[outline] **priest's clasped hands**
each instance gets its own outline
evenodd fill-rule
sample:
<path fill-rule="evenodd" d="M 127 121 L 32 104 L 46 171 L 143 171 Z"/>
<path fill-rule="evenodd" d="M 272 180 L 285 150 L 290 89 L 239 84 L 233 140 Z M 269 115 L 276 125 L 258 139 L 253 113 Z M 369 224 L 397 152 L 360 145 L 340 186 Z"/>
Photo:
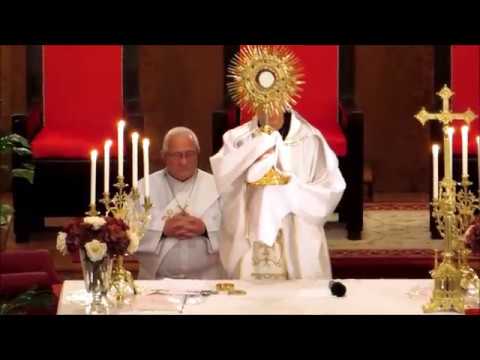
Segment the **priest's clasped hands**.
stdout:
<path fill-rule="evenodd" d="M 190 238 L 203 235 L 205 233 L 206 229 L 205 225 L 201 219 L 192 216 L 185 212 L 179 213 L 167 219 L 163 231 L 164 235 L 168 237 L 172 237 L 177 238 L 181 240 L 190 239 Z"/>

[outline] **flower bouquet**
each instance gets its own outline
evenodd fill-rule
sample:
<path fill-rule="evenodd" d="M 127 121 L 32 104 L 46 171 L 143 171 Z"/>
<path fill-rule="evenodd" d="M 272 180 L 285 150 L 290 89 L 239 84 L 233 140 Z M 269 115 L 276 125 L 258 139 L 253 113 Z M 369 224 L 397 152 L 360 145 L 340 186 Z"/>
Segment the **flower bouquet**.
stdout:
<path fill-rule="evenodd" d="M 63 231 L 59 232 L 57 239 L 57 249 L 64 255 L 74 255 L 79 254 L 87 292 L 91 295 L 91 303 L 86 312 L 93 314 L 103 314 L 108 313 L 108 305 L 107 294 L 112 284 L 112 269 L 113 259 L 117 257 L 121 257 L 128 253 L 132 254 L 137 250 L 139 243 L 138 237 L 130 231 L 128 226 L 123 220 L 111 217 L 89 216 L 71 223 L 67 225 Z"/>

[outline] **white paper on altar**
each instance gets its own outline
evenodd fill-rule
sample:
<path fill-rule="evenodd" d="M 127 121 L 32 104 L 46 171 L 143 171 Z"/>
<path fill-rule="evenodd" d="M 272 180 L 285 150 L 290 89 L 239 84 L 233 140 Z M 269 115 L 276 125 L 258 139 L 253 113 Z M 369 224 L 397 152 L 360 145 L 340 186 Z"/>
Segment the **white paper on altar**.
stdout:
<path fill-rule="evenodd" d="M 168 296 L 162 295 L 149 295 L 148 293 L 143 295 L 138 295 L 134 300 L 131 305 L 130 310 L 124 310 L 117 313 L 122 314 L 152 312 L 158 313 L 159 312 L 170 313 L 174 312 L 178 310 L 178 302 L 170 300 Z"/>
<path fill-rule="evenodd" d="M 211 290 L 215 290 L 215 287 L 212 287 L 212 283 L 208 281 L 198 280 L 180 279 L 172 279 L 166 278 L 168 279 L 163 279 L 157 282 L 158 286 L 150 287 L 150 291 L 154 291 L 155 289 L 159 289 L 168 290 L 174 292 L 190 291 Z"/>
<path fill-rule="evenodd" d="M 162 311 L 169 313 L 169 312 L 176 311 L 177 305 L 173 302 L 168 300 L 167 296 L 161 295 L 150 295 L 146 294 L 137 296 L 132 303 L 132 311 L 126 311 L 123 313 L 136 312 L 153 311 L 157 312 Z"/>
<path fill-rule="evenodd" d="M 143 314 L 168 313 L 181 312 L 184 305 L 195 305 L 203 302 L 207 299 L 201 295 L 197 296 L 190 295 L 185 299 L 186 294 L 203 290 L 215 290 L 209 282 L 193 280 L 163 279 L 155 282 L 156 286 L 152 286 L 150 281 L 149 286 L 140 288 L 140 295 L 136 296 L 134 300 L 131 304 L 128 309 L 123 309 L 116 314 Z M 165 294 L 150 294 L 157 290 L 165 291 Z"/>

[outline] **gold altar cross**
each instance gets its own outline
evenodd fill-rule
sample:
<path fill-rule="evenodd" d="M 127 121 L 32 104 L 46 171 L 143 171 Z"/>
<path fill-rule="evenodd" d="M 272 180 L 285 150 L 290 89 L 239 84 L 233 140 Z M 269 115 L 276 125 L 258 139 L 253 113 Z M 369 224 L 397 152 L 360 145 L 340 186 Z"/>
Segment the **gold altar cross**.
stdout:
<path fill-rule="evenodd" d="M 449 126 L 453 120 L 463 120 L 469 125 L 473 120 L 477 118 L 476 114 L 472 112 L 469 107 L 466 112 L 461 113 L 457 113 L 451 112 L 449 105 L 449 100 L 455 93 L 445 85 L 439 92 L 435 93 L 442 98 L 443 106 L 442 111 L 437 113 L 431 113 L 427 111 L 424 106 L 414 117 L 423 125 L 430 120 L 437 120 L 441 122 L 444 127 Z"/>
<path fill-rule="evenodd" d="M 444 167 L 445 171 L 444 178 L 439 185 L 439 195 L 432 203 L 432 213 L 436 220 L 437 226 L 445 240 L 445 249 L 442 263 L 438 265 L 437 255 L 435 255 L 435 267 L 431 274 L 434 281 L 434 288 L 430 301 L 422 307 L 424 312 L 453 311 L 464 313 L 464 291 L 462 287 L 463 274 L 457 263 L 457 250 L 454 245 L 462 236 L 458 229 L 459 219 L 462 215 L 456 213 L 458 195 L 456 189 L 457 184 L 452 177 L 452 164 L 451 141 L 447 131 L 453 120 L 464 120 L 468 125 L 478 116 L 469 109 L 462 113 L 451 112 L 449 100 L 455 94 L 445 85 L 437 94 L 443 101 L 442 111 L 435 113 L 427 112 L 424 106 L 414 117 L 423 125 L 430 120 L 439 120 L 442 124 L 444 147 Z M 468 180 L 468 175 L 462 179 L 463 192 L 467 194 Z"/>

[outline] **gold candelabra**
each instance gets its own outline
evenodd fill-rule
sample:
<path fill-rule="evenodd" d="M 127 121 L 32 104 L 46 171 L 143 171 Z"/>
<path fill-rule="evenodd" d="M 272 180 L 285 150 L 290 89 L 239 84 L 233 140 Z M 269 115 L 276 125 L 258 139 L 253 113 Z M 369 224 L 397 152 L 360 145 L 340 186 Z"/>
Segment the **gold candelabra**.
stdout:
<path fill-rule="evenodd" d="M 91 216 L 97 216 L 101 214 L 96 210 L 96 205 L 94 204 L 90 204 L 89 209 L 90 207 L 89 211 L 85 212 L 86 215 Z"/>
<path fill-rule="evenodd" d="M 129 186 L 124 181 L 124 177 L 118 175 L 117 182 L 114 187 L 118 189 L 112 199 L 108 193 L 103 193 L 103 199 L 99 201 L 105 205 L 105 216 L 112 216 L 123 221 L 129 226 L 129 230 L 132 234 L 140 239 L 144 236 L 147 225 L 151 217 L 150 211 L 152 207 L 149 197 L 145 197 L 143 206 L 140 205 L 140 196 L 138 191 L 135 187 L 128 193 L 125 189 Z M 112 289 L 115 299 L 119 303 L 123 303 L 128 295 L 135 295 L 138 293 L 131 274 L 124 266 L 124 256 L 117 256 L 114 260 L 112 272 Z"/>
<path fill-rule="evenodd" d="M 437 252 L 435 255 L 435 265 L 431 273 L 434 283 L 433 293 L 429 302 L 423 306 L 424 312 L 456 311 L 463 314 L 465 305 L 465 295 L 473 288 L 478 289 L 479 283 L 477 274 L 468 264 L 469 251 L 465 247 L 462 237 L 474 218 L 474 211 L 479 208 L 479 200 L 469 189 L 471 183 L 467 175 L 462 178 L 462 182 L 458 184 L 453 179 L 451 168 L 452 160 L 452 155 L 449 150 L 451 145 L 447 129 L 454 119 L 463 120 L 468 124 L 478 116 L 469 109 L 463 113 L 454 113 L 450 111 L 449 100 L 454 94 L 446 85 L 437 94 L 443 100 L 443 110 L 437 113 L 430 113 L 423 108 L 414 117 L 424 125 L 428 120 L 437 120 L 442 123 L 444 144 L 444 177 L 439 186 L 438 198 L 434 198 L 432 205 L 432 213 L 435 219 L 437 228 L 445 242 L 442 262 L 438 264 Z M 457 193 L 457 185 L 462 187 Z"/>

